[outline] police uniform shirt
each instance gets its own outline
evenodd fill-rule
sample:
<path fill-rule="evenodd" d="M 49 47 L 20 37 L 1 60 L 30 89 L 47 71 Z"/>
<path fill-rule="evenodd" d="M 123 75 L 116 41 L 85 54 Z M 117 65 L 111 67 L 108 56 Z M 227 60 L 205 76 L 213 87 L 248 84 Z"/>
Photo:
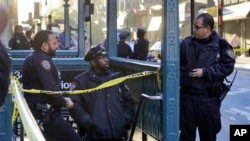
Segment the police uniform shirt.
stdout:
<path fill-rule="evenodd" d="M 60 89 L 60 82 L 57 68 L 56 67 L 52 61 L 52 57 L 48 55 L 44 52 L 40 50 L 37 50 L 32 53 L 28 56 L 26 58 L 23 65 L 23 77 L 22 75 L 23 87 L 25 89 L 35 89 L 42 90 L 59 91 Z M 35 94 L 25 93 L 25 97 L 29 103 L 35 104 L 36 103 L 49 103 L 58 107 L 60 107 L 65 106 L 66 102 L 63 97 L 62 95 L 50 95 L 44 94 L 46 95 L 40 94 Z"/>

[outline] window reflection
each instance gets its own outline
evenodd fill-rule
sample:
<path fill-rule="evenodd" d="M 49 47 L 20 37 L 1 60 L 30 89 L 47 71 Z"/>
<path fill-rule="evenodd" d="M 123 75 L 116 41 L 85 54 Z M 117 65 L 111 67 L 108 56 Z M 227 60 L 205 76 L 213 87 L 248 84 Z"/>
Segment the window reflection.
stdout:
<path fill-rule="evenodd" d="M 149 52 L 152 47 L 156 44 L 161 43 L 162 33 L 162 13 L 164 8 L 162 8 L 162 0 L 117 0 L 117 43 L 119 40 L 119 34 L 124 31 L 128 33 L 126 41 L 134 52 L 134 43 L 137 38 L 137 30 L 139 27 L 146 30 L 145 38 L 149 41 Z M 43 0 L 37 0 L 32 7 L 32 10 L 37 2 L 38 4 L 37 9 L 33 10 L 36 13 L 32 13 L 30 17 L 27 21 L 24 21 L 24 23 L 30 25 L 28 29 L 24 28 L 24 33 L 28 30 L 32 30 L 31 40 L 37 31 L 44 29 L 48 29 L 53 31 L 57 36 L 58 40 L 60 44 L 60 50 L 64 51 L 65 50 L 77 51 L 79 43 L 78 24 L 79 12 L 79 6 L 78 4 L 79 0 L 68 0 L 69 8 L 69 27 L 65 27 L 64 24 L 65 19 L 64 14 L 64 0 L 47 0 L 46 4 Z M 104 47 L 106 43 L 107 33 L 107 0 L 90 0 L 90 3 L 95 6 L 87 8 L 91 11 L 84 11 L 89 12 L 90 16 L 90 22 L 85 19 L 84 26 L 84 41 L 82 41 L 85 47 L 84 48 L 85 53 L 89 50 L 90 46 L 102 43 Z M 191 34 L 191 9 L 190 4 L 191 0 L 179 0 L 179 16 L 180 24 L 179 22 L 180 32 L 180 40 Z M 195 16 L 200 12 L 204 11 L 210 6 L 215 5 L 214 0 L 195 0 Z M 70 46 L 65 46 L 64 38 L 64 34 L 65 28 L 69 28 L 70 42 Z M 13 22 L 11 26 L 14 27 L 17 22 Z M 12 15 L 13 21 L 17 21 L 17 20 Z M 156 61 L 159 57 L 154 55 Z M 30 49 L 32 45 L 26 48 Z M 14 29 L 10 32 L 14 32 Z"/>

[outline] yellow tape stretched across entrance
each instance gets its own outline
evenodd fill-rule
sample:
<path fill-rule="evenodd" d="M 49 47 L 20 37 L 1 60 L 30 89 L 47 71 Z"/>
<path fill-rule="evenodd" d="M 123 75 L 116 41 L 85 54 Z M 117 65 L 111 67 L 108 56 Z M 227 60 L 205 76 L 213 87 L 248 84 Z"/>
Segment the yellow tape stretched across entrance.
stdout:
<path fill-rule="evenodd" d="M 158 86 L 161 91 L 161 87 L 160 72 L 160 68 L 156 71 L 146 71 L 133 74 L 118 78 L 110 80 L 94 88 L 92 88 L 84 90 L 65 91 L 52 91 L 42 90 L 32 89 L 28 90 L 24 89 L 21 89 L 21 87 L 20 83 L 16 77 L 12 75 L 9 77 L 13 80 L 14 80 L 18 87 L 20 91 L 26 92 L 28 93 L 39 94 L 43 93 L 44 94 L 77 94 L 90 93 L 94 91 L 100 90 L 105 88 L 113 86 L 125 81 L 125 80 L 137 78 L 145 76 L 147 76 L 155 74 L 157 75 Z M 14 107 L 12 119 L 12 127 L 18 115 L 18 110 L 14 101 Z M 10 93 L 12 93 L 14 92 L 10 89 L 11 90 Z"/>
<path fill-rule="evenodd" d="M 77 94 L 90 93 L 94 91 L 100 90 L 105 88 L 110 87 L 114 85 L 116 85 L 126 80 L 131 79 L 137 78 L 139 77 L 151 75 L 155 74 L 159 74 L 158 73 L 157 71 L 143 71 L 145 72 L 141 72 L 133 74 L 118 78 L 110 80 L 94 88 L 92 88 L 84 90 L 65 91 L 51 91 L 45 90 L 29 89 L 31 90 L 22 89 L 21 91 L 29 93 L 38 94 L 44 93 L 45 94 Z"/>

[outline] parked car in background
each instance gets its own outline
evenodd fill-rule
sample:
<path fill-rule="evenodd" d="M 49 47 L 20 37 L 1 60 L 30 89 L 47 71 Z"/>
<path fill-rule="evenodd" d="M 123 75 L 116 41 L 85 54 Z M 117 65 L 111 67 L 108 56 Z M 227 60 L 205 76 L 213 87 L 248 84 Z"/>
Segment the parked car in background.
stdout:
<path fill-rule="evenodd" d="M 161 50 L 161 41 L 158 41 L 154 43 L 149 49 L 150 52 L 159 52 L 160 54 Z"/>
<path fill-rule="evenodd" d="M 151 61 L 152 59 L 155 63 L 156 60 L 156 62 L 160 62 L 161 58 L 161 41 L 158 41 L 156 42 L 149 48 L 148 59 L 149 60 Z"/>

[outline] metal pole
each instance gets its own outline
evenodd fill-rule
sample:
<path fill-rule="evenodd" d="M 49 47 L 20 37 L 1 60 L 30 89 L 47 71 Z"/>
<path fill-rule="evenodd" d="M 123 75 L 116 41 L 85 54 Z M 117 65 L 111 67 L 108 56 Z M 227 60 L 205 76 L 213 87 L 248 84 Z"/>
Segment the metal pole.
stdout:
<path fill-rule="evenodd" d="M 195 17 L 195 5 L 194 7 L 195 3 L 194 0 L 191 0 L 190 6 L 191 10 L 191 29 L 190 27 L 191 31 L 190 33 L 193 34 L 193 25 L 192 27 Z"/>
<path fill-rule="evenodd" d="M 163 39 L 161 52 L 162 56 L 162 62 L 161 66 L 163 66 L 162 73 L 163 77 L 163 141 L 179 141 L 179 78 L 180 68 L 179 59 L 180 61 L 179 54 L 179 23 L 179 5 L 178 1 L 172 0 L 163 0 L 163 28 L 164 26 L 163 33 Z"/>
<path fill-rule="evenodd" d="M 108 3 L 107 4 L 108 7 L 107 10 L 108 17 L 107 22 L 107 34 L 108 48 L 107 48 L 109 53 L 109 57 L 110 56 L 114 57 L 117 56 L 117 35 L 116 37 L 117 31 L 117 0 L 107 0 Z M 112 48 L 112 50 L 109 49 Z"/>
<path fill-rule="evenodd" d="M 65 44 L 65 48 L 69 48 L 70 46 L 69 42 L 70 44 L 70 35 L 69 31 L 70 33 L 69 26 L 69 7 L 70 5 L 68 3 L 69 0 L 64 0 L 65 4 L 63 5 L 64 7 L 64 35 L 65 39 L 64 37 L 65 41 L 64 40 Z"/>
<path fill-rule="evenodd" d="M 83 57 L 84 53 L 85 54 L 84 50 L 85 46 L 84 33 L 85 26 L 84 25 L 84 5 L 83 0 L 78 0 L 78 57 Z"/>
<path fill-rule="evenodd" d="M 218 0 L 218 32 L 220 36 L 223 36 L 223 2 L 224 4 L 223 0 Z"/>

